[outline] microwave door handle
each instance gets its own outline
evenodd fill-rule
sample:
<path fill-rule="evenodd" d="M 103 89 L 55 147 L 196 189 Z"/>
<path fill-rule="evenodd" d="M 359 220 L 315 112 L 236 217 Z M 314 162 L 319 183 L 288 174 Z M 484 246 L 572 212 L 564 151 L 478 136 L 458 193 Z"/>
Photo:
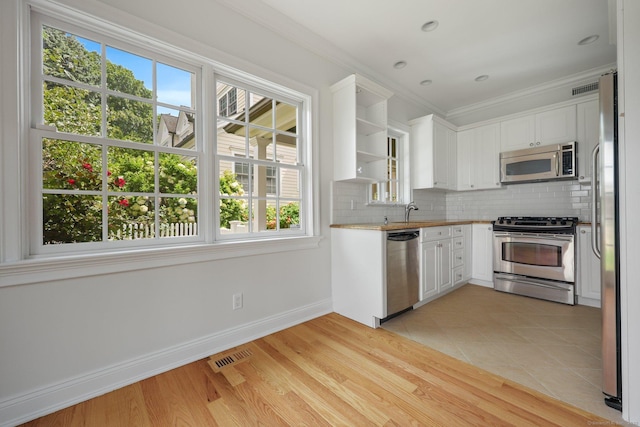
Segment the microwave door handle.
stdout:
<path fill-rule="evenodd" d="M 559 176 L 560 170 L 559 158 L 561 158 L 556 154 L 554 154 L 553 157 L 555 161 L 555 171 L 556 177 Z"/>
<path fill-rule="evenodd" d="M 598 227 L 597 224 L 597 210 L 598 196 L 599 168 L 598 161 L 600 146 L 596 145 L 592 152 L 592 198 L 591 227 L 591 242 L 592 250 L 597 257 L 601 258 L 600 248 L 598 247 L 597 236 Z"/>

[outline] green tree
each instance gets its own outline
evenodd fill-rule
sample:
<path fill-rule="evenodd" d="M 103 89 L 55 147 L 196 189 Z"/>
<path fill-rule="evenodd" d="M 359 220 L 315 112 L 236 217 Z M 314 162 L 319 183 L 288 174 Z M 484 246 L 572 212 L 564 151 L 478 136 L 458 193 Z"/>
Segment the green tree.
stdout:
<path fill-rule="evenodd" d="M 230 228 L 230 221 L 234 220 L 247 221 L 248 219 L 248 210 L 246 205 L 242 200 L 227 198 L 220 198 L 220 227 L 225 228 Z M 239 196 L 243 195 L 244 191 L 241 184 L 239 184 L 234 173 L 227 170 L 226 169 L 221 177 L 220 175 L 220 186 L 219 191 L 221 196 L 230 196 L 234 195 Z"/>

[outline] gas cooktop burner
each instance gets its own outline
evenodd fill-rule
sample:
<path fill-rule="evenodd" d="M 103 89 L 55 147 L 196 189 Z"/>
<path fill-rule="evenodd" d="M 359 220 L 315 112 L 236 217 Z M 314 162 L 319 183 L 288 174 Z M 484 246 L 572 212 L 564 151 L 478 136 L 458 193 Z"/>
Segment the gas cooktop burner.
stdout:
<path fill-rule="evenodd" d="M 493 229 L 496 231 L 519 231 L 542 232 L 554 232 L 573 233 L 578 222 L 578 217 L 500 217 L 495 221 L 493 221 Z"/>

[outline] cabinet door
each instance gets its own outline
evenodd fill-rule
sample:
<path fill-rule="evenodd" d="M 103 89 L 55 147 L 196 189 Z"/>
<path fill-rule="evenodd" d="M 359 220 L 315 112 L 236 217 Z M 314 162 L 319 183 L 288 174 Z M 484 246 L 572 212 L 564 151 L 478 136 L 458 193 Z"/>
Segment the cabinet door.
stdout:
<path fill-rule="evenodd" d="M 508 151 L 532 147 L 535 143 L 535 115 L 530 115 L 521 117 L 500 122 L 501 142 L 501 147 L 502 151 Z"/>
<path fill-rule="evenodd" d="M 473 180 L 472 187 L 475 189 L 491 189 L 500 187 L 499 164 L 500 142 L 500 124 L 495 124 L 483 126 L 475 129 L 475 147 L 473 159 L 474 165 Z"/>
<path fill-rule="evenodd" d="M 477 162 L 474 157 L 475 129 L 471 129 L 458 132 L 457 137 L 457 182 L 456 188 L 460 191 L 465 191 L 473 189 L 474 184 L 473 181 L 474 172 Z"/>
<path fill-rule="evenodd" d="M 493 282 L 493 239 L 492 226 L 489 224 L 472 224 L 472 243 L 473 247 L 472 256 L 472 278 L 481 280 L 487 282 Z"/>
<path fill-rule="evenodd" d="M 578 264 L 577 287 L 577 292 L 579 297 L 586 298 L 600 302 L 601 296 L 600 261 L 593 252 L 591 246 L 591 240 L 592 232 L 590 227 L 580 226 L 577 233 L 578 249 Z"/>
<path fill-rule="evenodd" d="M 438 258 L 439 248 L 438 246 L 439 242 L 436 241 L 432 242 L 426 242 L 422 243 L 421 258 L 421 268 L 422 290 L 421 300 L 423 300 L 437 294 L 438 292 Z"/>
<path fill-rule="evenodd" d="M 435 188 L 449 188 L 449 171 L 450 167 L 449 162 L 449 148 L 448 144 L 449 140 L 448 133 L 448 128 L 434 121 L 434 143 L 433 147 L 434 151 L 433 161 L 434 181 L 433 183 Z"/>
<path fill-rule="evenodd" d="M 576 105 L 556 109 L 536 114 L 536 145 L 542 145 L 563 143 L 576 140 Z"/>
<path fill-rule="evenodd" d="M 446 239 L 448 240 L 439 241 L 439 268 L 440 272 L 438 288 L 439 292 L 445 291 L 453 286 L 452 275 L 452 243 L 451 239 Z"/>
<path fill-rule="evenodd" d="M 464 261 L 463 276 L 463 280 L 468 281 L 472 276 L 472 255 L 473 251 L 472 240 L 472 225 L 468 224 L 463 226 L 464 244 Z"/>
<path fill-rule="evenodd" d="M 578 180 L 585 183 L 591 182 L 592 172 L 592 163 L 591 155 L 593 150 L 599 141 L 599 105 L 598 100 L 588 101 L 577 105 L 577 138 L 578 146 L 577 150 L 578 162 Z"/>

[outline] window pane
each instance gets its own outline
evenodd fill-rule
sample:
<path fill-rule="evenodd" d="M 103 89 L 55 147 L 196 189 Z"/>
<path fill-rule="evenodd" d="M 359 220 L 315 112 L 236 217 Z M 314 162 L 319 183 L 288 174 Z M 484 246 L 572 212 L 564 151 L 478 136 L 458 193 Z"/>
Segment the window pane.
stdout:
<path fill-rule="evenodd" d="M 181 156 L 175 154 L 159 153 L 159 159 L 160 167 L 159 171 L 160 193 L 182 194 L 186 195 L 191 194 L 197 194 L 198 174 L 196 158 Z"/>
<path fill-rule="evenodd" d="M 90 40 L 56 29 L 44 25 L 42 30 L 43 64 L 42 70 L 45 75 L 96 86 L 101 84 L 101 44 Z"/>
<path fill-rule="evenodd" d="M 295 169 L 291 169 L 283 167 L 279 167 L 279 177 L 280 193 L 279 195 L 281 198 L 298 199 L 300 198 L 300 193 L 301 181 L 300 172 Z"/>
<path fill-rule="evenodd" d="M 284 203 L 281 201 L 279 212 L 279 223 L 280 229 L 300 229 L 300 205 L 298 201 L 294 202 Z"/>
<path fill-rule="evenodd" d="M 269 195 L 275 195 L 276 191 L 276 187 L 275 168 L 270 166 L 260 165 L 254 165 L 251 169 L 253 173 L 250 175 L 251 189 L 251 193 L 253 197 L 265 197 Z"/>
<path fill-rule="evenodd" d="M 155 186 L 155 164 L 153 152 L 140 150 L 122 148 L 118 147 L 108 147 L 108 182 L 110 191 L 145 192 L 154 192 Z"/>
<path fill-rule="evenodd" d="M 297 108 L 296 106 L 281 102 L 277 102 L 276 111 L 276 129 L 280 131 L 284 131 L 292 133 L 297 133 Z"/>
<path fill-rule="evenodd" d="M 188 149 L 195 149 L 196 136 L 195 131 L 195 114 L 180 110 L 176 110 L 165 108 L 158 108 L 159 115 L 158 124 L 157 140 L 160 146 L 176 147 Z"/>
<path fill-rule="evenodd" d="M 101 98 L 99 93 L 77 88 L 71 86 L 61 85 L 45 81 L 43 91 L 44 123 L 56 127 L 58 131 L 84 135 L 97 136 L 101 135 Z"/>
<path fill-rule="evenodd" d="M 371 185 L 371 200 L 374 201 L 380 201 L 380 194 L 379 185 L 376 183 L 375 183 Z"/>
<path fill-rule="evenodd" d="M 194 86 L 195 77 L 193 73 L 175 67 L 160 63 L 156 65 L 157 91 L 157 101 L 178 106 L 194 107 L 195 87 Z"/>
<path fill-rule="evenodd" d="M 223 155 L 236 155 L 244 157 L 248 156 L 245 136 L 246 132 L 246 126 L 237 125 L 232 123 L 227 123 L 227 125 L 218 129 L 217 142 L 217 153 Z"/>
<path fill-rule="evenodd" d="M 101 147 L 97 145 L 44 138 L 42 145 L 42 152 L 43 160 L 42 167 L 43 189 L 71 189 L 101 191 L 102 179 L 102 166 Z"/>
<path fill-rule="evenodd" d="M 249 142 L 250 157 L 255 159 L 264 160 L 274 160 L 276 154 L 273 142 L 273 132 L 265 132 L 254 128 L 250 128 L 251 138 Z"/>
<path fill-rule="evenodd" d="M 252 103 L 249 110 L 250 122 L 251 124 L 273 129 L 274 127 L 273 100 L 269 98 L 259 97 L 253 94 Z"/>
<path fill-rule="evenodd" d="M 43 245 L 54 244 L 92 242 L 102 241 L 102 200 L 100 196 L 61 194 L 44 194 L 42 199 L 43 205 Z"/>
<path fill-rule="evenodd" d="M 277 161 L 284 164 L 298 164 L 298 139 L 292 136 L 280 134 L 277 134 L 276 138 L 277 144 L 276 148 L 277 152 Z"/>
<path fill-rule="evenodd" d="M 275 232 L 278 228 L 278 220 L 276 212 L 276 200 L 271 200 L 253 199 L 251 203 L 252 232 L 263 232 L 268 231 Z"/>
<path fill-rule="evenodd" d="M 245 121 L 244 113 L 245 109 L 246 92 L 245 90 L 223 82 L 217 82 L 217 100 L 216 104 L 218 116 L 232 118 L 236 120 Z"/>
<path fill-rule="evenodd" d="M 107 137 L 114 139 L 125 140 L 137 142 L 149 143 L 153 143 L 153 109 L 152 104 L 139 101 L 135 101 L 120 97 L 110 96 L 107 99 L 108 112 L 107 113 Z"/>
<path fill-rule="evenodd" d="M 170 237 L 193 236 L 197 236 L 197 199 L 184 197 L 177 198 L 173 197 L 163 197 L 161 201 L 159 214 L 160 220 L 160 237 Z"/>
<path fill-rule="evenodd" d="M 150 99 L 152 98 L 152 77 L 153 79 L 152 68 L 153 64 L 151 60 L 107 45 L 106 51 L 107 63 L 107 88 L 124 93 Z"/>
<path fill-rule="evenodd" d="M 130 240 L 151 238 L 155 237 L 155 206 L 153 197 L 133 196 L 120 196 L 116 197 L 109 197 L 108 227 L 110 240 Z"/>

